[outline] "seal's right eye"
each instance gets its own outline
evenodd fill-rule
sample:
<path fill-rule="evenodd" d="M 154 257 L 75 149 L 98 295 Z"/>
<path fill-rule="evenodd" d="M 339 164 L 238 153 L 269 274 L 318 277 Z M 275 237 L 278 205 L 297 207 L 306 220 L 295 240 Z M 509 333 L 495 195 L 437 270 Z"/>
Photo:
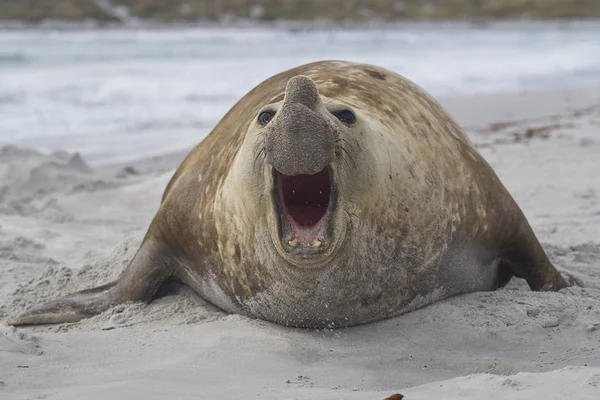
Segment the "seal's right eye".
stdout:
<path fill-rule="evenodd" d="M 342 122 L 349 125 L 356 123 L 356 118 L 353 112 L 347 109 L 343 109 L 333 113 L 333 115 L 337 118 Z"/>
<path fill-rule="evenodd" d="M 257 120 L 258 123 L 263 126 L 267 125 L 274 116 L 275 114 L 275 112 L 271 111 L 264 111 L 260 113 Z"/>

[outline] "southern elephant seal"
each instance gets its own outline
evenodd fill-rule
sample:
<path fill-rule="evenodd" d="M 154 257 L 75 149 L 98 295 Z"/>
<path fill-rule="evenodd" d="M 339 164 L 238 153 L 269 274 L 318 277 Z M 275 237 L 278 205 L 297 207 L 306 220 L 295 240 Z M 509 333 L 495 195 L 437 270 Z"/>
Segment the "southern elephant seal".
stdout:
<path fill-rule="evenodd" d="M 298 327 L 342 327 L 387 318 L 459 293 L 493 290 L 506 284 L 514 274 L 525 279 L 532 290 L 558 290 L 568 285 L 548 259 L 523 214 L 487 162 L 476 151 L 457 124 L 432 97 L 404 77 L 376 66 L 338 61 L 325 61 L 303 65 L 271 77 L 244 96 L 180 165 L 168 185 L 159 208 L 134 259 L 115 282 L 61 298 L 31 310 L 8 323 L 15 325 L 76 321 L 102 312 L 117 304 L 132 301 L 149 301 L 167 278 L 179 279 L 222 310 Z"/>

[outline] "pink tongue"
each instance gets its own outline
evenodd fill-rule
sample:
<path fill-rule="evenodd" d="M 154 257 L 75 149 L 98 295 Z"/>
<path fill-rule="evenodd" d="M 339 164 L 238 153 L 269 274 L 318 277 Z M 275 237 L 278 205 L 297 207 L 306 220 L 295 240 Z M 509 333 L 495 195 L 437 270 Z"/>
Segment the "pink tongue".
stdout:
<path fill-rule="evenodd" d="M 278 183 L 281 201 L 293 235 L 291 240 L 303 245 L 311 245 L 317 238 L 322 225 L 322 220 L 326 214 L 330 197 L 330 183 L 329 170 L 325 169 L 313 175 L 302 175 L 290 176 L 284 175 L 278 172 Z"/>
<path fill-rule="evenodd" d="M 321 226 L 321 221 L 319 221 L 315 224 L 311 226 L 304 226 L 297 223 L 291 216 L 289 212 L 287 212 L 286 215 L 291 227 L 295 239 L 302 244 L 311 244 L 318 236 Z"/>

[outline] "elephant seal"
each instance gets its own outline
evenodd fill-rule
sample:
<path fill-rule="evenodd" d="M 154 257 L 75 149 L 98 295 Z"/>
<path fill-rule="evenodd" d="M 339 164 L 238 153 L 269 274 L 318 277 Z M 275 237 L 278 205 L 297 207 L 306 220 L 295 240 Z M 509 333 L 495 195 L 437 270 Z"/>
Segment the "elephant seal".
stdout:
<path fill-rule="evenodd" d="M 487 162 L 475 150 L 457 124 L 430 95 L 400 75 L 376 66 L 339 61 L 323 61 L 300 66 L 269 78 L 243 97 L 181 164 L 167 186 L 159 208 L 133 260 L 115 282 L 60 298 L 31 310 L 8 323 L 13 325 L 72 322 L 103 312 L 116 304 L 134 301 L 150 301 L 161 284 L 168 278 L 178 279 L 222 310 L 296 327 L 343 327 L 392 317 L 459 293 L 493 290 L 506 284 L 513 275 L 524 278 L 532 290 L 558 290 L 568 285 L 548 259 L 523 214 Z"/>

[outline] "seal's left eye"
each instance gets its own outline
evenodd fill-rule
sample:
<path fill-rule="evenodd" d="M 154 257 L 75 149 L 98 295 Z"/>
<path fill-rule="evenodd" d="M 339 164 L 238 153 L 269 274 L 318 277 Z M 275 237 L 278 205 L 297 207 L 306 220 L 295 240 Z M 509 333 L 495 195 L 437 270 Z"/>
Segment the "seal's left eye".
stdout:
<path fill-rule="evenodd" d="M 343 110 L 337 111 L 332 114 L 342 122 L 346 124 L 353 124 L 356 122 L 356 118 L 353 112 L 349 110 L 345 109 Z"/>
<path fill-rule="evenodd" d="M 257 120 L 259 124 L 263 126 L 267 125 L 274 116 L 276 114 L 272 111 L 264 111 L 260 113 Z"/>

